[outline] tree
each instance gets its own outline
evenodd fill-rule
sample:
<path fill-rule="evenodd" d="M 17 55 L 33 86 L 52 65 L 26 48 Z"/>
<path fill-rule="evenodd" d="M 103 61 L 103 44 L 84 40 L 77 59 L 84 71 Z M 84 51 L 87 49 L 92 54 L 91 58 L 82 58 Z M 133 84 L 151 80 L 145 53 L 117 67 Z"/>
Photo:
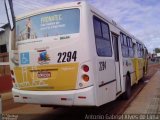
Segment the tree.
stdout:
<path fill-rule="evenodd" d="M 155 53 L 160 53 L 160 48 L 156 48 L 154 49 Z"/>

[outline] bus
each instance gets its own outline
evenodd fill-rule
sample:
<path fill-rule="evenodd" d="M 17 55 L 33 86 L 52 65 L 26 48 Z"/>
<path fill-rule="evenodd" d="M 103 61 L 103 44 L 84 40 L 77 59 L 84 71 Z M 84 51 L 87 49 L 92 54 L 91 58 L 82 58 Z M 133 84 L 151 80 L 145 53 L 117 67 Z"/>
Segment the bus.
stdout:
<path fill-rule="evenodd" d="M 137 84 L 140 79 L 143 79 L 147 71 L 147 49 L 143 43 L 121 27 L 114 21 L 110 19 L 103 13 L 98 10 L 84 1 L 74 2 L 57 5 L 38 10 L 16 17 L 15 27 L 10 34 L 9 47 L 10 65 L 13 88 L 12 90 L 14 101 L 20 103 L 27 103 L 43 105 L 62 106 L 100 106 L 114 100 L 122 94 L 127 100 L 131 95 L 131 87 L 135 84 Z"/>

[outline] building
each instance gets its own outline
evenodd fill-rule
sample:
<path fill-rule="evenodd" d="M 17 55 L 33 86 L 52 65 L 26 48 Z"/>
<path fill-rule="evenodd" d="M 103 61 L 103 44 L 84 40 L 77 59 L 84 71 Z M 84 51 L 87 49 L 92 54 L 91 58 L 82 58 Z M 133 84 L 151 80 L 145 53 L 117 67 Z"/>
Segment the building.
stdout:
<path fill-rule="evenodd" d="M 12 86 L 12 82 L 10 74 L 9 64 L 7 64 L 9 61 L 8 47 L 9 41 L 9 33 L 10 29 L 8 24 L 7 24 L 3 26 L 2 26 L 0 30 L 0 93 L 5 92 L 11 91 Z"/>
<path fill-rule="evenodd" d="M 149 57 L 151 58 L 151 62 L 156 63 L 160 63 L 160 53 L 154 53 Z"/>
<path fill-rule="evenodd" d="M 160 58 L 160 53 L 157 53 L 157 57 Z"/>
<path fill-rule="evenodd" d="M 156 53 L 156 54 L 155 58 L 157 62 L 160 62 L 160 53 Z"/>

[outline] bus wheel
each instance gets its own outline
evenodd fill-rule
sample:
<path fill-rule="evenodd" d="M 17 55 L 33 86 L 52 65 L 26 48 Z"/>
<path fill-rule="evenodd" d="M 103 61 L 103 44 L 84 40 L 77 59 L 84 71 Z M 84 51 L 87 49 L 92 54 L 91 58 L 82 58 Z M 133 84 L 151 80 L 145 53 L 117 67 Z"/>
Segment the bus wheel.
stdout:
<path fill-rule="evenodd" d="M 145 68 L 143 68 L 143 75 L 140 81 L 143 82 L 145 81 Z"/>
<path fill-rule="evenodd" d="M 128 74 L 126 77 L 125 90 L 126 88 L 126 90 L 123 96 L 124 99 L 128 100 L 130 98 L 131 94 L 131 80 Z"/>

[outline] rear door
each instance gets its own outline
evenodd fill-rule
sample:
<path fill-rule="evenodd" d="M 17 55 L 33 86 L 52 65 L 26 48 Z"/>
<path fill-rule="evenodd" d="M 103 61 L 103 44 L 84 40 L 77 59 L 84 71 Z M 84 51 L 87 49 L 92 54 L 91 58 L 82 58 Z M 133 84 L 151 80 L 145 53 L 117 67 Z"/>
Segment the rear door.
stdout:
<path fill-rule="evenodd" d="M 112 34 L 112 38 L 114 53 L 115 61 L 116 75 L 116 82 L 117 94 L 121 92 L 121 83 L 120 70 L 119 56 L 119 51 L 118 42 L 118 38 L 119 36 L 113 33 Z"/>

